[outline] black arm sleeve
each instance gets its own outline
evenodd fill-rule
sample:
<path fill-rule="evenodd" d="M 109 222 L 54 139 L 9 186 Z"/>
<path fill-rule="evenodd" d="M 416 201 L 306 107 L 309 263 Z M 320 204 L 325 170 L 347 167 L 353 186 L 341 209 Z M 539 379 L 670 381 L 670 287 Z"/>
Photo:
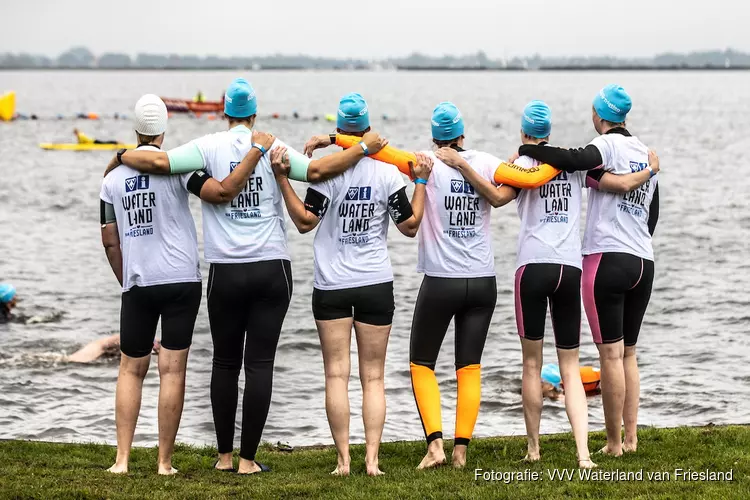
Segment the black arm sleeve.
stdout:
<path fill-rule="evenodd" d="M 534 145 L 521 145 L 517 153 L 521 156 L 528 156 L 543 163 L 546 163 L 556 168 L 569 172 L 589 170 L 596 168 L 602 165 L 603 161 L 598 148 L 591 144 L 584 148 L 572 149 L 565 149 L 548 146 Z"/>
<path fill-rule="evenodd" d="M 304 203 L 306 210 L 320 219 L 322 219 L 325 214 L 326 213 L 330 203 L 329 198 L 318 191 L 308 187 Z"/>
<path fill-rule="evenodd" d="M 412 217 L 413 211 L 406 192 L 406 188 L 405 186 L 388 197 L 388 210 L 391 217 L 395 224 L 399 224 L 407 220 Z"/>
<path fill-rule="evenodd" d="M 658 184 L 657 184 L 650 206 L 649 210 L 648 229 L 651 236 L 653 236 L 658 221 L 659 215 L 659 188 Z"/>
<path fill-rule="evenodd" d="M 100 224 L 104 225 L 116 222 L 115 211 L 113 205 L 102 200 L 100 200 Z"/>
<path fill-rule="evenodd" d="M 187 187 L 188 191 L 195 195 L 195 196 L 200 197 L 200 193 L 203 186 L 211 177 L 205 170 L 199 170 L 194 172 L 188 180 Z"/>

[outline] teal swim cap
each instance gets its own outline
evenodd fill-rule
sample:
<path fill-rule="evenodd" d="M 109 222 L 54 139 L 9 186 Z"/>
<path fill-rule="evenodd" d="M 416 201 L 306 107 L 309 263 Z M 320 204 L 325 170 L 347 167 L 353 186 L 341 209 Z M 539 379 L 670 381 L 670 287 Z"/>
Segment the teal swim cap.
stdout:
<path fill-rule="evenodd" d="M 16 290 L 14 286 L 10 284 L 4 283 L 0 283 L 0 303 L 7 303 L 13 300 L 16 295 Z"/>
<path fill-rule="evenodd" d="M 612 84 L 604 87 L 595 97 L 593 101 L 593 106 L 597 114 L 602 119 L 614 123 L 621 123 L 625 121 L 627 115 L 632 107 L 632 101 L 628 93 L 619 85 Z"/>
<path fill-rule="evenodd" d="M 464 122 L 461 114 L 457 107 L 452 102 L 442 102 L 434 109 L 431 120 L 432 132 L 433 139 L 440 141 L 449 141 L 458 138 L 464 134 Z"/>
<path fill-rule="evenodd" d="M 359 93 L 349 93 L 341 98 L 338 110 L 337 123 L 337 128 L 345 132 L 361 132 L 365 130 L 370 126 L 368 106 L 364 98 Z"/>
<path fill-rule="evenodd" d="M 521 122 L 522 130 L 527 135 L 539 139 L 547 137 L 550 135 L 552 123 L 551 120 L 551 111 L 549 107 L 545 102 L 538 100 L 533 100 L 524 109 Z"/>
<path fill-rule="evenodd" d="M 551 384 L 555 386 L 556 389 L 560 389 L 562 381 L 561 376 L 558 365 L 554 364 L 547 364 L 542 366 L 541 375 L 542 380 Z"/>
<path fill-rule="evenodd" d="M 235 118 L 247 118 L 257 113 L 257 101 L 255 91 L 248 81 L 242 78 L 237 78 L 230 84 L 225 93 L 224 111 L 227 116 Z"/>

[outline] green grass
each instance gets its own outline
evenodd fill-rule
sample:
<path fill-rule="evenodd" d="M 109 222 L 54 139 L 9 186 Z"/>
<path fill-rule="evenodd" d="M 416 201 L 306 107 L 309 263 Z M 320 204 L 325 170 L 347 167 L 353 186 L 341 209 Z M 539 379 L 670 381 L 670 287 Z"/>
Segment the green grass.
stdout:
<path fill-rule="evenodd" d="M 380 457 L 385 476 L 371 479 L 364 474 L 362 445 L 352 448 L 353 475 L 347 478 L 329 476 L 336 459 L 335 450 L 329 447 L 282 452 L 265 445 L 257 457 L 273 469 L 273 473 L 245 476 L 214 471 L 215 449 L 179 445 L 173 463 L 181 471 L 177 477 L 163 478 L 155 474 L 156 448 L 133 449 L 129 476 L 113 476 L 104 470 L 114 462 L 115 450 L 112 446 L 89 444 L 64 444 L 18 441 L 0 441 L 0 498 L 156 498 L 160 499 L 207 498 L 357 498 L 380 499 L 429 498 L 685 498 L 750 499 L 750 426 L 710 426 L 701 428 L 645 429 L 640 432 L 638 453 L 618 459 L 601 456 L 594 457 L 601 470 L 643 471 L 643 481 L 582 481 L 577 476 L 571 481 L 550 480 L 549 471 L 576 468 L 572 437 L 568 434 L 542 436 L 542 462 L 529 465 L 521 462 L 525 449 L 525 439 L 520 437 L 477 439 L 471 443 L 467 468 L 459 471 L 448 467 L 427 471 L 414 470 L 426 450 L 423 442 L 383 443 Z M 543 480 L 533 481 L 490 482 L 475 479 L 475 468 L 505 472 L 521 472 L 527 469 L 542 473 Z M 673 477 L 676 468 L 717 471 L 734 471 L 732 482 L 678 481 Z M 672 478 L 668 481 L 649 481 L 647 473 L 667 470 Z M 589 440 L 592 450 L 604 445 L 604 436 L 594 432 Z"/>

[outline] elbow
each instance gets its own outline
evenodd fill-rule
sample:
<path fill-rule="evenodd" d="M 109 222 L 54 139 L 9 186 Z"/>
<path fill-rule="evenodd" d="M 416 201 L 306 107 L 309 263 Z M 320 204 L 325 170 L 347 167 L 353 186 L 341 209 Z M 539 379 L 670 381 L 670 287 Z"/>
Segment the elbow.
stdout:
<path fill-rule="evenodd" d="M 498 208 L 503 206 L 507 203 L 505 200 L 501 199 L 494 198 L 489 200 L 490 205 L 494 208 Z"/>
<path fill-rule="evenodd" d="M 419 223 L 414 222 L 406 224 L 400 228 L 400 232 L 405 236 L 409 238 L 413 238 L 417 235 L 419 227 Z"/>
<path fill-rule="evenodd" d="M 324 180 L 322 172 L 319 165 L 318 161 L 314 161 L 309 164 L 306 175 L 307 182 L 312 183 L 316 183 L 320 182 Z"/>
<path fill-rule="evenodd" d="M 306 234 L 313 230 L 315 226 L 313 224 L 305 223 L 298 223 L 300 224 L 296 224 L 297 229 L 300 234 Z"/>
<path fill-rule="evenodd" d="M 165 154 L 158 156 L 154 161 L 154 168 L 160 173 L 166 174 L 170 174 L 170 164 L 168 156 Z"/>

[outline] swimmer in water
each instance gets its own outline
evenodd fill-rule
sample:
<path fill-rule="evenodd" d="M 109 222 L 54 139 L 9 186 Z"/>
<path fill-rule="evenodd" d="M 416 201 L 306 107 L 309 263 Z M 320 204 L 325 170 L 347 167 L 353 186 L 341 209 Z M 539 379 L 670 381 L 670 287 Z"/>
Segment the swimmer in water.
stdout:
<path fill-rule="evenodd" d="M 91 137 L 82 132 L 78 129 L 74 127 L 73 132 L 77 139 L 78 144 L 119 144 L 119 141 L 109 140 L 99 140 Z"/>
<path fill-rule="evenodd" d="M 70 355 L 64 357 L 62 361 L 70 363 L 90 363 L 98 360 L 102 358 L 119 358 L 121 354 L 120 347 L 120 334 L 115 334 L 92 341 L 80 349 Z M 151 354 L 158 355 L 161 347 L 160 342 L 154 341 Z"/>
<path fill-rule="evenodd" d="M 258 104 L 255 90 L 244 78 L 237 78 L 227 88 L 223 111 L 228 123 L 228 131 L 209 134 L 167 152 L 161 151 L 131 150 L 118 155 L 110 164 L 107 172 L 121 163 L 147 174 L 187 174 L 187 188 L 202 199 L 205 259 L 210 265 L 208 296 L 208 312 L 213 344 L 213 362 L 210 393 L 219 456 L 214 468 L 224 471 L 234 471 L 233 454 L 237 414 L 239 376 L 244 364 L 245 378 L 238 473 L 249 474 L 270 471 L 268 467 L 255 460 L 271 402 L 275 355 L 284 320 L 291 300 L 293 284 L 292 269 L 287 243 L 283 198 L 271 167 L 269 149 L 285 145 L 270 134 L 254 131 Z M 305 162 L 307 181 L 323 181 L 347 170 L 365 156 L 363 148 L 352 148 Z M 363 141 L 372 154 L 378 151 L 387 143 L 375 132 L 364 135 Z M 220 178 L 222 187 L 231 185 L 232 189 L 215 190 Z"/>
<path fill-rule="evenodd" d="M 17 296 L 15 287 L 8 283 L 0 283 L 0 323 L 10 321 L 12 314 L 12 310 L 17 306 Z"/>
<path fill-rule="evenodd" d="M 347 477 L 350 473 L 349 427 L 350 421 L 349 385 L 352 327 L 355 331 L 358 348 L 360 378 L 363 394 L 362 412 L 366 444 L 365 463 L 368 476 L 383 475 L 379 467 L 379 451 L 386 411 L 384 380 L 385 358 L 395 308 L 392 270 L 387 245 L 389 218 L 399 231 L 410 238 L 416 235 L 424 210 L 425 188 L 433 162 L 420 153 L 412 172 L 417 182 L 412 200 L 407 197 L 405 183 L 398 169 L 370 158 L 361 158 L 352 168 L 328 181 L 310 184 L 303 204 L 288 180 L 289 168 L 283 147 L 272 151 L 272 165 L 290 217 L 301 234 L 317 228 L 314 243 L 314 287 L 312 297 L 312 308 L 320 340 L 325 372 L 325 403 L 328 420 L 337 451 L 337 465 L 332 474 Z M 362 137 L 370 131 L 368 105 L 360 94 L 350 93 L 340 99 L 337 122 L 338 133 Z M 327 136 L 319 136 L 310 140 L 305 149 L 329 146 L 334 142 Z M 363 140 L 355 149 L 370 153 Z"/>
<path fill-rule="evenodd" d="M 599 135 L 586 148 L 569 150 L 528 143 L 520 147 L 518 153 L 566 171 L 588 170 L 586 181 L 590 188 L 583 248 L 582 296 L 593 337 L 599 351 L 601 367 L 601 387 L 608 444 L 600 452 L 618 457 L 624 452 L 635 452 L 637 448 L 637 420 L 640 392 L 640 383 L 636 354 L 636 346 L 642 322 L 650 299 L 654 275 L 654 257 L 652 238 L 659 214 L 658 157 L 626 129 L 626 118 L 632 106 L 632 99 L 622 87 L 608 84 L 593 97 L 592 122 Z M 625 429 L 624 443 L 622 439 L 623 421 Z"/>

